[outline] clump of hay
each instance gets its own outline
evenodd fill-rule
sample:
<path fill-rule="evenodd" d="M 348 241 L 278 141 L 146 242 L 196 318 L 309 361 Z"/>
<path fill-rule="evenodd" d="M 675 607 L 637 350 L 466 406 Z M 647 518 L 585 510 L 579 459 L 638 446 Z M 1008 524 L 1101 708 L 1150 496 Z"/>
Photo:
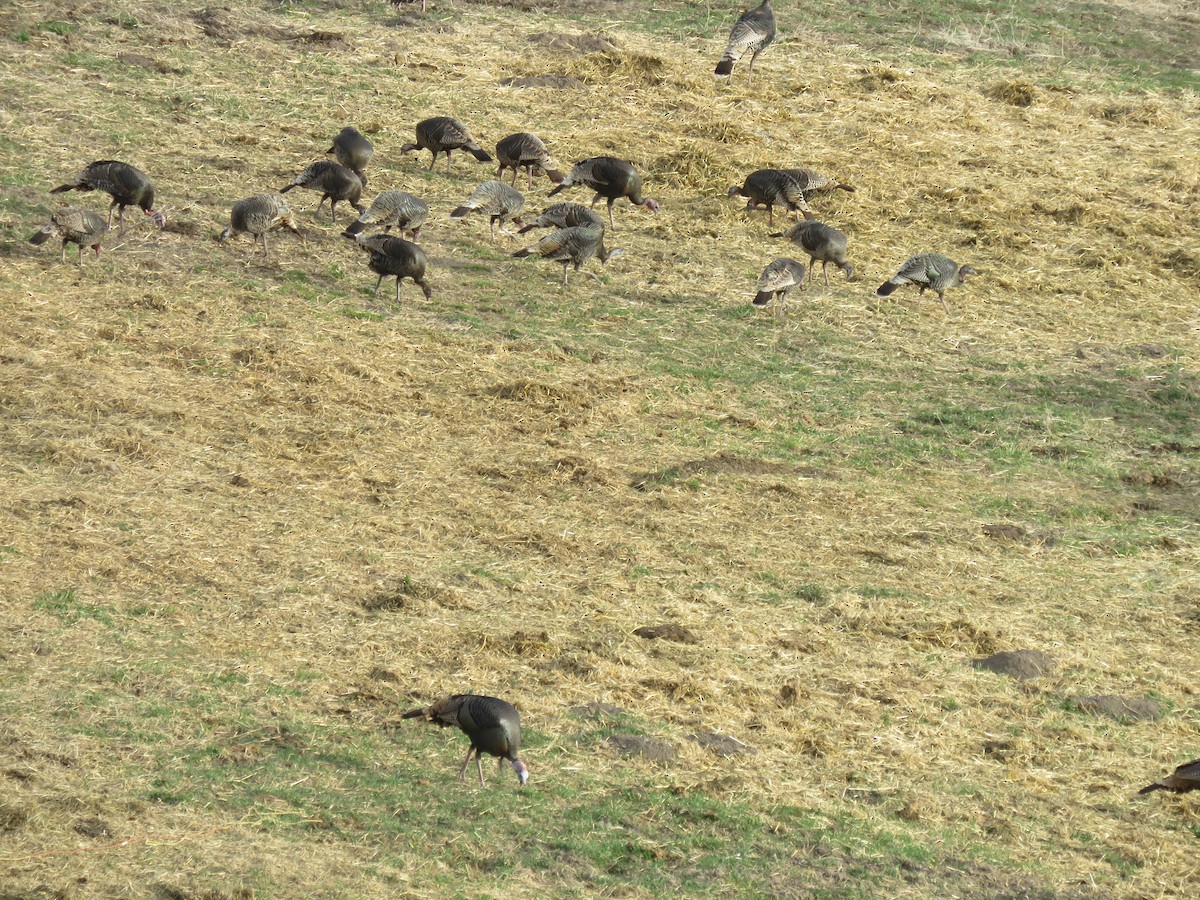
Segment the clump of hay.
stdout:
<path fill-rule="evenodd" d="M 1039 100 L 1040 93 L 1036 85 L 1027 79 L 1019 78 L 995 82 L 984 89 L 983 93 L 990 99 L 1005 103 L 1020 108 L 1030 107 Z"/>

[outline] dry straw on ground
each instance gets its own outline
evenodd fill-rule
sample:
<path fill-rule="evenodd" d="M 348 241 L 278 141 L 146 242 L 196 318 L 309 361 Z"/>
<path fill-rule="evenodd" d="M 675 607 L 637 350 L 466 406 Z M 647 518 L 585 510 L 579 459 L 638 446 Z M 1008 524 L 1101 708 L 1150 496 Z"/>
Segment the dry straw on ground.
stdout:
<path fill-rule="evenodd" d="M 195 809 L 145 802 L 147 785 L 121 781 L 160 748 L 103 737 L 146 696 L 170 706 L 209 692 L 220 703 L 222 673 L 260 685 L 252 733 L 218 736 L 241 761 L 287 738 L 276 718 L 387 726 L 401 702 L 468 688 L 512 697 L 544 744 L 534 779 L 553 785 L 585 766 L 615 784 L 631 766 L 668 787 L 769 807 L 777 802 L 922 835 L 967 834 L 1036 869 L 1035 882 L 1069 895 L 1184 896 L 1194 882 L 1195 801 L 1128 796 L 1196 750 L 1196 448 L 1111 447 L 1121 424 L 1098 418 L 1071 436 L 1112 470 L 1014 482 L 970 456 L 857 463 L 837 449 L 896 424 L 913 373 L 943 393 L 930 402 L 980 402 L 980 359 L 1082 382 L 1107 378 L 1115 395 L 1148 398 L 1175 365 L 1195 401 L 1200 214 L 1200 102 L 1192 95 L 1114 95 L 1090 87 L 857 57 L 850 48 L 788 40 L 760 59 L 753 90 L 710 77 L 723 35 L 661 43 L 607 6 L 603 23 L 464 4 L 422 19 L 380 4 L 137 6 L 115 3 L 19 3 L 0 13 L 0 32 L 60 19 L 76 27 L 4 41 L 0 226 L 7 234 L 0 297 L 3 426 L 0 661 L 22 675 L 0 726 L 0 852 L 18 888 L 143 895 L 157 882 L 234 893 L 238 871 L 256 870 L 283 895 L 436 891 L 437 855 L 361 869 L 353 842 L 317 839 L 304 845 L 212 805 Z M 442 220 L 467 187 L 494 172 L 463 154 L 450 177 L 399 151 L 418 119 L 440 113 L 466 120 L 486 147 L 517 129 L 538 131 L 562 165 L 605 152 L 633 160 L 663 212 L 617 206 L 614 243 L 630 253 L 563 292 L 554 266 L 478 249 L 479 231 Z M 245 243 L 215 244 L 232 200 L 283 185 L 347 122 L 372 131 L 372 191 L 401 186 L 429 199 L 433 302 L 404 290 L 402 307 L 381 321 L 342 315 L 369 302 L 362 255 L 310 215 L 317 196 L 295 197 L 309 246 L 279 237 L 266 264 Z M 819 216 L 847 232 L 858 278 L 812 289 L 790 321 L 732 319 L 765 261 L 787 252 L 725 189 L 762 166 L 811 166 L 857 187 L 814 199 Z M 131 158 L 154 176 L 171 225 L 161 234 L 139 224 L 81 270 L 22 243 L 53 185 L 91 158 Z M 636 317 L 660 323 L 657 352 L 681 371 L 701 372 L 732 346 L 748 365 L 790 354 L 798 370 L 869 364 L 846 402 L 791 393 L 786 371 L 752 409 L 737 388 L 650 365 L 624 325 Z M 576 744 L 569 708 L 598 702 L 632 710 L 679 753 L 668 767 Z M 982 276 L 947 296 L 956 317 L 907 291 L 881 302 L 869 293 L 910 255 L 935 248 L 976 266 Z M 1070 696 L 1157 696 L 1171 712 L 1158 722 L 1127 724 L 1078 714 Z M 972 669 L 976 657 L 1025 646 L 1051 652 L 1058 668 L 1028 685 Z M 1129 553 L 1104 534 L 1151 495 L 1164 517 L 1160 542 Z M 576 333 L 524 338 L 522 309 L 536 290 L 574 311 Z M 687 736 L 717 731 L 755 749 L 732 764 Z M 443 317 L 450 305 L 512 324 L 512 339 Z M 82 841 L 71 829 L 80 817 L 99 816 L 129 840 Z M 210 725 L 164 718 L 157 740 L 185 747 Z M 564 887 L 535 870 L 510 875 L 507 890 L 525 895 Z M 68 589 L 85 610 L 67 626 L 43 599 Z M 684 625 L 699 643 L 643 639 L 637 627 Z M 504 79 L 548 77 L 568 87 L 500 87 Z M 790 459 L 773 450 L 791 429 L 801 436 Z M 1056 543 L 1063 520 L 1088 538 Z M 1019 529 L 984 532 L 1009 513 Z M 133 51 L 153 64 L 111 63 Z"/>

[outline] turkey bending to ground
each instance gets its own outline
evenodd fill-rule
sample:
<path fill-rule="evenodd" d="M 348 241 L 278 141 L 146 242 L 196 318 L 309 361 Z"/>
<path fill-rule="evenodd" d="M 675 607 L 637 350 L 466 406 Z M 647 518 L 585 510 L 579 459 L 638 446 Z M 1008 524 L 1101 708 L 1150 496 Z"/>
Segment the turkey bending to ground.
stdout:
<path fill-rule="evenodd" d="M 286 193 L 296 186 L 321 192 L 322 196 L 314 213 L 314 219 L 325 200 L 329 198 L 332 221 L 336 223 L 336 203 L 343 200 L 349 202 L 360 214 L 364 208 L 360 202 L 363 183 L 355 173 L 341 164 L 327 160 L 321 160 L 311 164 L 287 185 L 280 189 L 280 193 Z"/>
<path fill-rule="evenodd" d="M 847 238 L 844 233 L 826 224 L 813 220 L 805 220 L 795 224 L 786 231 L 771 236 L 788 238 L 808 254 L 810 260 L 808 275 L 810 281 L 813 276 L 816 261 L 821 261 L 825 285 L 829 285 L 827 266 L 831 261 L 846 273 L 848 280 L 853 274 L 853 266 L 846 261 Z"/>
<path fill-rule="evenodd" d="M 334 155 L 337 162 L 357 174 L 364 188 L 368 185 L 364 170 L 373 157 L 374 148 L 372 142 L 354 128 L 347 126 L 342 129 L 334 139 L 331 148 L 325 153 Z"/>
<path fill-rule="evenodd" d="M 138 206 L 161 229 L 167 224 L 164 214 L 154 208 L 155 190 L 147 174 L 127 163 L 113 160 L 101 160 L 89 164 L 72 180 L 53 189 L 49 193 L 59 193 L 74 190 L 85 192 L 96 190 L 104 191 L 113 198 L 109 208 L 108 223 L 111 227 L 113 207 L 118 207 L 118 234 L 123 233 L 123 211 L 126 206 Z"/>
<path fill-rule="evenodd" d="M 516 189 L 496 180 L 488 180 L 479 185 L 468 200 L 451 212 L 451 218 L 460 218 L 477 211 L 486 214 L 490 217 L 491 239 L 494 243 L 497 224 L 501 225 L 501 232 L 512 234 L 502 227 L 503 223 L 510 220 L 519 227 L 523 225 L 520 215 L 525 205 L 524 197 Z"/>
<path fill-rule="evenodd" d="M 485 753 L 498 757 L 500 768 L 507 759 L 523 787 L 528 782 L 528 767 L 518 756 L 521 740 L 520 715 L 510 702 L 490 696 L 457 694 L 446 698 L 426 708 L 413 710 L 403 714 L 402 718 L 422 718 L 442 727 L 457 726 L 471 739 L 467 755 L 459 773 L 460 780 L 464 778 L 474 752 L 480 783 L 484 787 L 481 757 Z"/>
<path fill-rule="evenodd" d="M 900 287 L 909 284 L 918 285 L 920 296 L 928 289 L 937 293 L 947 315 L 951 314 L 944 297 L 946 291 L 964 283 L 967 278 L 978 273 L 971 265 L 960 266 L 948 257 L 935 253 L 927 253 L 910 258 L 893 277 L 879 287 L 876 292 L 876 296 L 888 296 Z"/>
<path fill-rule="evenodd" d="M 419 122 L 416 126 L 416 143 L 409 143 L 401 146 L 401 152 L 405 153 L 415 150 L 427 149 L 432 153 L 432 157 L 429 169 L 433 170 L 438 155 L 444 152 L 447 157 L 447 172 L 451 170 L 451 150 L 465 149 L 481 162 L 491 162 L 492 158 L 474 139 L 465 125 L 458 120 L 451 117 L 433 117 Z"/>
<path fill-rule="evenodd" d="M 98 257 L 101 251 L 101 242 L 104 236 L 109 230 L 109 226 L 105 219 L 93 211 L 69 206 L 60 209 L 51 215 L 50 222 L 33 234 L 29 239 L 30 244 L 39 245 L 44 243 L 57 233 L 62 239 L 62 261 L 65 262 L 67 244 L 72 243 L 77 244 L 79 249 L 78 265 L 82 265 L 84 247 L 92 248 Z"/>
<path fill-rule="evenodd" d="M 1200 788 L 1200 758 L 1179 766 L 1170 774 L 1138 791 L 1139 795 L 1150 793 L 1156 790 L 1166 790 L 1177 793 L 1186 793 Z"/>
<path fill-rule="evenodd" d="M 502 180 L 502 174 L 507 167 L 513 170 L 513 183 L 514 188 L 519 169 L 525 169 L 528 176 L 527 190 L 532 188 L 533 173 L 535 169 L 542 169 L 553 183 L 558 184 L 562 182 L 564 177 L 555 161 L 550 155 L 544 143 L 535 135 L 526 131 L 507 136 L 496 144 L 496 156 L 499 166 L 496 176 Z"/>
<path fill-rule="evenodd" d="M 752 80 L 753 66 L 755 59 L 776 38 L 776 21 L 769 0 L 763 0 L 760 6 L 742 13 L 731 31 L 727 47 L 715 70 L 716 75 L 732 75 L 733 67 L 747 52 L 751 53 L 748 76 L 748 81 Z"/>
<path fill-rule="evenodd" d="M 550 197 L 573 185 L 584 184 L 596 192 L 591 207 L 602 197 L 607 198 L 609 225 L 615 232 L 612 209 L 616 199 L 627 198 L 632 204 L 643 206 L 653 212 L 659 212 L 660 206 L 656 200 L 642 197 L 642 183 L 639 174 L 629 162 L 610 156 L 588 158 L 576 164 L 561 183 L 550 192 Z"/>
<path fill-rule="evenodd" d="M 283 227 L 295 234 L 305 243 L 305 238 L 295 222 L 287 201 L 280 194 L 261 194 L 236 202 L 231 209 L 231 225 L 222 232 L 219 239 L 224 241 L 239 233 L 251 233 L 256 244 L 261 240 L 263 248 L 264 259 L 268 258 L 266 234 L 276 228 Z"/>
<path fill-rule="evenodd" d="M 776 299 L 775 314 L 780 317 L 786 313 L 786 298 L 791 289 L 797 287 L 804 290 L 805 268 L 803 264 L 791 258 L 780 258 L 767 265 L 761 274 L 758 284 L 758 291 L 752 302 L 757 306 L 764 306 Z"/>
<path fill-rule="evenodd" d="M 343 233 L 347 237 L 353 237 L 369 226 L 381 228 L 387 233 L 394 227 L 400 230 L 401 236 L 408 234 L 414 242 L 418 239 L 420 230 L 429 217 L 429 206 L 425 201 L 409 193 L 398 190 L 388 190 L 377 195 L 369 208 L 360 214 L 357 220 L 349 225 Z"/>
<path fill-rule="evenodd" d="M 782 170 L 774 169 L 763 169 L 751 173 L 745 180 L 742 186 L 732 186 L 728 192 L 728 196 L 747 200 L 746 210 L 754 210 L 762 206 L 767 207 L 769 218 L 768 225 L 773 225 L 773 209 L 775 205 L 785 206 L 789 212 L 795 212 L 807 219 L 812 219 L 813 215 L 805 199 L 803 189 L 793 176 Z"/>
<path fill-rule="evenodd" d="M 856 192 L 856 187 L 810 169 L 786 169 L 780 170 L 797 181 L 806 200 L 810 199 L 812 194 L 828 192 L 837 189 L 850 193 Z"/>
<path fill-rule="evenodd" d="M 396 277 L 395 301 L 398 305 L 401 280 L 410 277 L 422 290 L 427 300 L 433 295 L 431 289 L 425 278 L 427 263 L 426 254 L 420 246 L 407 240 L 384 234 L 365 235 L 360 233 L 351 237 L 356 243 L 370 254 L 368 265 L 371 270 L 379 275 L 373 297 L 377 297 L 384 277 Z"/>
<path fill-rule="evenodd" d="M 549 206 L 534 220 L 520 229 L 518 233 L 523 234 L 537 228 L 562 228 L 580 225 L 589 225 L 603 227 L 603 218 L 592 209 L 587 206 L 572 202 L 558 202 Z"/>
<path fill-rule="evenodd" d="M 603 263 L 625 252 L 621 249 L 609 250 L 604 243 L 604 228 L 602 224 L 585 224 L 557 229 L 544 237 L 534 246 L 518 251 L 512 255 L 518 259 L 540 254 L 542 258 L 563 262 L 563 284 L 568 284 L 568 266 L 573 265 L 577 272 L 592 256 L 597 256 Z"/>

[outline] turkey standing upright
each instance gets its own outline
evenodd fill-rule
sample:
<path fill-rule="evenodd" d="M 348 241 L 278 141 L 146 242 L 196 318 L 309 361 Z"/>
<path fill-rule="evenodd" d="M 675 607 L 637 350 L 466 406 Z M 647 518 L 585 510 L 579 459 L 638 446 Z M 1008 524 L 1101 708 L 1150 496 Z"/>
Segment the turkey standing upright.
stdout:
<path fill-rule="evenodd" d="M 515 771 L 522 787 L 528 782 L 528 767 L 518 756 L 521 740 L 520 715 L 509 702 L 490 696 L 457 694 L 446 698 L 426 708 L 413 710 L 403 714 L 402 718 L 422 718 L 442 727 L 457 726 L 469 737 L 470 743 L 467 755 L 459 773 L 460 781 L 464 777 L 474 752 L 480 783 L 484 787 L 481 758 L 484 753 L 499 757 L 500 768 L 506 759 Z"/>
<path fill-rule="evenodd" d="M 401 279 L 410 277 L 422 290 L 427 300 L 433 295 L 431 289 L 425 278 L 427 259 L 425 252 L 419 245 L 403 239 L 384 234 L 365 235 L 360 233 L 351 237 L 356 243 L 370 254 L 368 265 L 370 269 L 379 275 L 373 297 L 377 297 L 383 277 L 396 276 L 396 287 L 395 300 L 398 305 Z"/>
<path fill-rule="evenodd" d="M 533 172 L 540 167 L 554 184 L 562 183 L 564 177 L 555 161 L 550 155 L 544 143 L 535 135 L 526 131 L 507 136 L 496 144 L 496 158 L 500 165 L 496 174 L 499 180 L 505 168 L 511 168 L 513 172 L 512 184 L 514 188 L 519 168 L 524 168 L 528 175 L 527 191 L 532 188 Z"/>
<path fill-rule="evenodd" d="M 876 296 L 887 296 L 903 285 L 912 284 L 919 286 L 919 295 L 923 295 L 926 289 L 936 292 L 947 315 L 952 315 L 944 299 L 945 292 L 951 288 L 962 285 L 968 277 L 978 274 L 971 265 L 960 266 L 948 257 L 935 253 L 927 253 L 910 258 L 893 277 L 879 287 L 876 292 Z"/>
<path fill-rule="evenodd" d="M 496 180 L 488 180 L 479 185 L 468 200 L 450 213 L 451 218 L 461 218 L 476 210 L 490 216 L 491 240 L 495 241 L 496 226 L 510 220 L 519 227 L 523 225 L 520 215 L 525 205 L 524 197 L 516 189 Z M 510 234 L 501 226 L 502 231 Z"/>
<path fill-rule="evenodd" d="M 659 212 L 660 206 L 656 200 L 642 197 L 642 181 L 635 168 L 629 162 L 610 156 L 600 156 L 584 160 L 576 164 L 561 183 L 550 192 L 549 196 L 553 196 L 565 189 L 577 184 L 585 184 L 597 193 L 591 203 L 592 208 L 600 197 L 607 198 L 610 229 L 616 231 L 612 211 L 613 205 L 617 199 L 626 198 L 633 204 L 643 206 L 653 212 Z"/>
<path fill-rule="evenodd" d="M 732 186 L 728 192 L 728 196 L 747 200 L 747 210 L 753 210 L 765 205 L 768 210 L 769 225 L 773 225 L 773 206 L 778 205 L 785 206 L 789 212 L 796 212 L 803 215 L 804 219 L 812 219 L 813 215 L 804 197 L 803 189 L 793 176 L 782 170 L 774 169 L 764 169 L 753 172 L 746 178 L 742 186 Z"/>
<path fill-rule="evenodd" d="M 769 0 L 765 0 L 757 7 L 743 12 L 731 30 L 727 47 L 715 70 L 716 75 L 732 75 L 733 67 L 747 52 L 751 53 L 748 75 L 748 81 L 752 81 L 753 65 L 757 57 L 776 37 L 776 21 Z"/>
<path fill-rule="evenodd" d="M 66 248 L 68 243 L 78 244 L 79 252 L 78 265 L 82 265 L 84 247 L 93 248 L 98 258 L 101 251 L 101 242 L 104 236 L 109 230 L 109 226 L 103 218 L 93 211 L 69 206 L 60 209 L 53 214 L 49 222 L 28 239 L 31 244 L 40 245 L 57 233 L 62 238 L 62 260 L 65 264 Z"/>
<path fill-rule="evenodd" d="M 251 233 L 255 243 L 262 242 L 264 259 L 268 258 L 266 233 L 278 227 L 286 228 L 298 236 L 304 244 L 305 237 L 296 224 L 286 200 L 280 194 L 260 194 L 236 202 L 231 209 L 231 225 L 222 232 L 219 239 L 224 241 L 239 233 Z"/>
<path fill-rule="evenodd" d="M 325 153 L 334 155 L 337 162 L 357 174 L 364 188 L 367 184 L 365 169 L 373 157 L 373 143 L 353 127 L 347 126 L 342 129 L 334 139 L 331 148 Z"/>
<path fill-rule="evenodd" d="M 846 261 L 847 239 L 844 233 L 826 224 L 813 220 L 806 220 L 797 223 L 786 231 L 771 236 L 787 238 L 808 253 L 810 261 L 808 275 L 810 281 L 813 276 L 816 261 L 821 261 L 825 285 L 829 285 L 827 270 L 828 263 L 832 262 L 845 272 L 848 279 L 853 275 L 853 266 Z"/>
<path fill-rule="evenodd" d="M 451 151 L 457 149 L 465 149 L 481 162 L 492 162 L 492 157 L 480 147 L 464 124 L 455 118 L 442 116 L 424 119 L 415 126 L 416 142 L 406 144 L 401 147 L 401 152 L 405 153 L 415 150 L 428 149 L 432 155 L 431 163 L 429 169 L 433 170 L 438 155 L 444 152 L 447 156 L 447 172 L 451 170 Z"/>
<path fill-rule="evenodd" d="M 342 164 L 326 160 L 321 160 L 311 164 L 287 185 L 280 189 L 280 193 L 285 193 L 297 186 L 321 192 L 322 196 L 314 213 L 315 219 L 324 200 L 329 199 L 332 221 L 336 223 L 336 203 L 343 200 L 348 201 L 360 214 L 364 209 L 360 202 L 363 183 L 358 175 Z"/>
<path fill-rule="evenodd" d="M 113 207 L 118 207 L 118 234 L 123 233 L 123 211 L 126 206 L 138 206 L 161 229 L 167 224 L 164 214 L 154 208 L 155 189 L 147 174 L 127 163 L 113 160 L 102 160 L 91 163 L 70 181 L 52 189 L 50 193 L 59 193 L 74 190 L 85 192 L 96 190 L 104 191 L 113 198 L 109 208 L 108 223 L 111 227 Z"/>
<path fill-rule="evenodd" d="M 389 232 L 394 226 L 400 230 L 402 236 L 407 232 L 413 241 L 417 240 L 421 228 L 429 218 L 429 206 L 425 201 L 409 193 L 398 190 L 388 190 L 377 195 L 369 209 L 361 213 L 356 221 L 350 224 L 343 233 L 347 237 L 353 237 L 369 226 L 381 227 L 385 232 Z"/>

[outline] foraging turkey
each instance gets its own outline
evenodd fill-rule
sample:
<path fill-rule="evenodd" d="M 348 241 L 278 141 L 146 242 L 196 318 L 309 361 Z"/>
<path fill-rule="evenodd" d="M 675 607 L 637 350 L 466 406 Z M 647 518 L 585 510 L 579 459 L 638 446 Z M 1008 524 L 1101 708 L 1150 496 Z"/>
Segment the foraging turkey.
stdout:
<path fill-rule="evenodd" d="M 553 183 L 558 184 L 562 182 L 564 177 L 542 140 L 532 133 L 520 132 L 508 136 L 499 141 L 496 146 L 496 156 L 499 166 L 496 176 L 502 180 L 502 174 L 505 168 L 511 168 L 513 172 L 512 186 L 515 186 L 518 170 L 523 168 L 527 171 L 528 179 L 527 190 L 532 188 L 533 174 L 535 169 L 541 168 Z"/>
<path fill-rule="evenodd" d="M 550 197 L 573 185 L 584 184 L 596 192 L 591 204 L 592 208 L 600 197 L 607 198 L 609 226 L 615 231 L 612 209 L 616 199 L 626 198 L 633 204 L 643 206 L 655 213 L 659 211 L 660 205 L 656 200 L 642 197 L 642 183 L 639 174 L 629 162 L 610 156 L 600 156 L 584 160 L 576 164 L 561 183 L 550 192 Z"/>
<path fill-rule="evenodd" d="M 753 210 L 763 206 L 767 207 L 769 218 L 768 225 L 773 225 L 773 209 L 775 205 L 785 206 L 789 212 L 796 212 L 803 215 L 804 219 L 812 219 L 813 215 L 805 199 L 803 189 L 793 176 L 782 170 L 774 169 L 763 169 L 751 173 L 740 187 L 735 185 L 729 189 L 728 196 L 747 200 L 746 210 Z"/>
<path fill-rule="evenodd" d="M 851 185 L 841 182 L 836 179 L 813 170 L 800 168 L 801 169 L 785 169 L 779 170 L 795 179 L 800 187 L 806 201 L 815 193 L 823 193 L 838 189 L 851 193 L 856 192 L 856 188 Z"/>
<path fill-rule="evenodd" d="M 830 285 L 826 267 L 832 262 L 846 273 L 848 279 L 853 275 L 853 266 L 846 261 L 847 239 L 844 233 L 826 224 L 813 220 L 805 220 L 797 223 L 784 232 L 771 235 L 788 239 L 808 253 L 810 259 L 808 277 L 812 279 L 816 261 L 821 261 L 825 285 Z"/>
<path fill-rule="evenodd" d="M 928 289 L 937 293 L 947 315 L 951 314 L 944 297 L 946 291 L 964 283 L 967 278 L 978 273 L 971 265 L 960 266 L 946 256 L 935 253 L 927 253 L 910 258 L 893 277 L 879 287 L 876 292 L 876 296 L 888 296 L 899 287 L 909 284 L 918 285 L 920 296 Z"/>
<path fill-rule="evenodd" d="M 461 218 L 472 212 L 486 213 L 490 217 L 491 233 L 491 241 L 495 241 L 496 226 L 510 220 L 519 227 L 523 225 L 520 215 L 525 205 L 524 197 L 515 189 L 496 180 L 488 180 L 479 185 L 468 200 L 450 213 L 451 218 Z M 502 227 L 501 231 L 511 234 Z"/>
<path fill-rule="evenodd" d="M 589 225 L 603 227 L 603 218 L 592 209 L 584 205 L 572 202 L 558 202 L 549 206 L 534 220 L 520 229 L 518 233 L 523 234 L 536 228 L 562 228 L 580 225 Z"/>
<path fill-rule="evenodd" d="M 512 255 L 519 259 L 539 254 L 543 258 L 563 262 L 563 284 L 568 284 L 568 266 L 573 264 L 576 271 L 580 270 L 584 263 L 596 255 L 603 263 L 625 252 L 621 249 L 609 250 L 604 243 L 604 229 L 602 224 L 586 224 L 557 229 L 544 237 L 534 246 L 518 251 Z"/>
<path fill-rule="evenodd" d="M 399 304 L 399 294 L 402 278 L 411 278 L 422 290 L 427 300 L 433 295 L 431 289 L 425 278 L 427 259 L 425 252 L 419 245 L 403 239 L 384 234 L 365 235 L 360 233 L 351 237 L 361 247 L 370 253 L 368 267 L 379 275 L 373 297 L 377 297 L 384 277 L 396 277 L 395 303 Z"/>
<path fill-rule="evenodd" d="M 1179 766 L 1170 774 L 1138 791 L 1139 796 L 1158 790 L 1166 790 L 1177 793 L 1186 793 L 1200 788 L 1200 758 Z"/>
<path fill-rule="evenodd" d="M 286 193 L 296 186 L 321 192 L 322 196 L 314 213 L 314 220 L 325 200 L 329 198 L 332 221 L 336 223 L 336 203 L 343 200 L 349 202 L 360 214 L 364 208 L 360 202 L 363 182 L 354 172 L 339 163 L 326 160 L 321 160 L 311 164 L 287 185 L 280 189 L 280 193 Z"/>
<path fill-rule="evenodd" d="M 347 126 L 342 129 L 334 139 L 331 148 L 325 153 L 334 155 L 337 162 L 357 174 L 364 188 L 368 185 L 364 170 L 373 157 L 374 148 L 372 142 L 354 128 Z"/>
<path fill-rule="evenodd" d="M 513 705 L 501 699 L 487 696 L 458 694 L 446 698 L 426 708 L 413 710 L 403 714 L 402 718 L 422 718 L 442 727 L 457 726 L 470 738 L 467 756 L 458 775 L 462 781 L 474 752 L 481 787 L 484 783 L 481 758 L 484 753 L 498 757 L 500 769 L 506 759 L 515 771 L 522 787 L 528 782 L 528 767 L 518 756 L 521 740 L 520 715 Z"/>
<path fill-rule="evenodd" d="M 451 150 L 465 149 L 481 162 L 491 162 L 492 158 L 474 139 L 465 125 L 455 118 L 442 116 L 425 119 L 416 125 L 416 143 L 409 143 L 401 146 L 401 152 L 405 153 L 415 150 L 428 149 L 432 155 L 429 171 L 433 170 L 438 155 L 444 152 L 447 157 L 447 172 L 451 170 Z"/>
<path fill-rule="evenodd" d="M 369 226 L 374 226 L 389 232 L 394 227 L 400 230 L 401 236 L 409 234 L 414 242 L 418 239 L 420 230 L 429 217 L 429 206 L 425 201 L 409 193 L 398 190 L 388 190 L 377 195 L 369 208 L 360 214 L 357 220 L 349 225 L 343 233 L 347 237 L 353 237 Z"/>
<path fill-rule="evenodd" d="M 268 258 L 266 234 L 276 228 L 283 227 L 300 237 L 301 241 L 305 243 L 305 237 L 296 224 L 292 213 L 285 198 L 278 194 L 260 194 L 238 201 L 233 206 L 231 212 L 231 225 L 221 233 L 220 240 L 225 241 L 238 233 L 251 233 L 255 244 L 261 241 L 263 247 L 264 259 Z"/>
<path fill-rule="evenodd" d="M 776 37 L 776 20 L 769 0 L 765 0 L 757 7 L 743 12 L 731 30 L 727 47 L 715 70 L 716 75 L 732 75 L 733 67 L 747 52 L 751 53 L 748 75 L 748 81 L 752 81 L 753 65 L 757 57 Z"/>
<path fill-rule="evenodd" d="M 761 274 L 758 284 L 758 291 L 752 302 L 757 306 L 766 306 L 772 299 L 776 300 L 775 315 L 784 315 L 786 311 L 786 298 L 791 289 L 797 287 L 804 290 L 805 268 L 803 264 L 791 258 L 780 258 L 767 265 Z"/>
<path fill-rule="evenodd" d="M 108 225 L 111 226 L 113 208 L 118 207 L 118 234 L 123 233 L 123 211 L 126 206 L 137 206 L 161 229 L 167 224 L 164 214 L 154 208 L 155 188 L 146 173 L 127 163 L 113 160 L 102 160 L 91 163 L 70 181 L 52 189 L 50 193 L 59 193 L 74 190 L 85 192 L 96 190 L 104 191 L 113 198 L 109 208 Z"/>
<path fill-rule="evenodd" d="M 79 249 L 78 265 L 82 265 L 84 247 L 92 248 L 98 257 L 101 251 L 101 241 L 109 229 L 108 223 L 98 214 L 92 211 L 69 206 L 60 209 L 51 215 L 50 222 L 33 234 L 29 239 L 30 244 L 39 245 L 44 243 L 57 233 L 62 239 L 62 260 L 65 264 L 67 243 L 77 244 Z"/>

